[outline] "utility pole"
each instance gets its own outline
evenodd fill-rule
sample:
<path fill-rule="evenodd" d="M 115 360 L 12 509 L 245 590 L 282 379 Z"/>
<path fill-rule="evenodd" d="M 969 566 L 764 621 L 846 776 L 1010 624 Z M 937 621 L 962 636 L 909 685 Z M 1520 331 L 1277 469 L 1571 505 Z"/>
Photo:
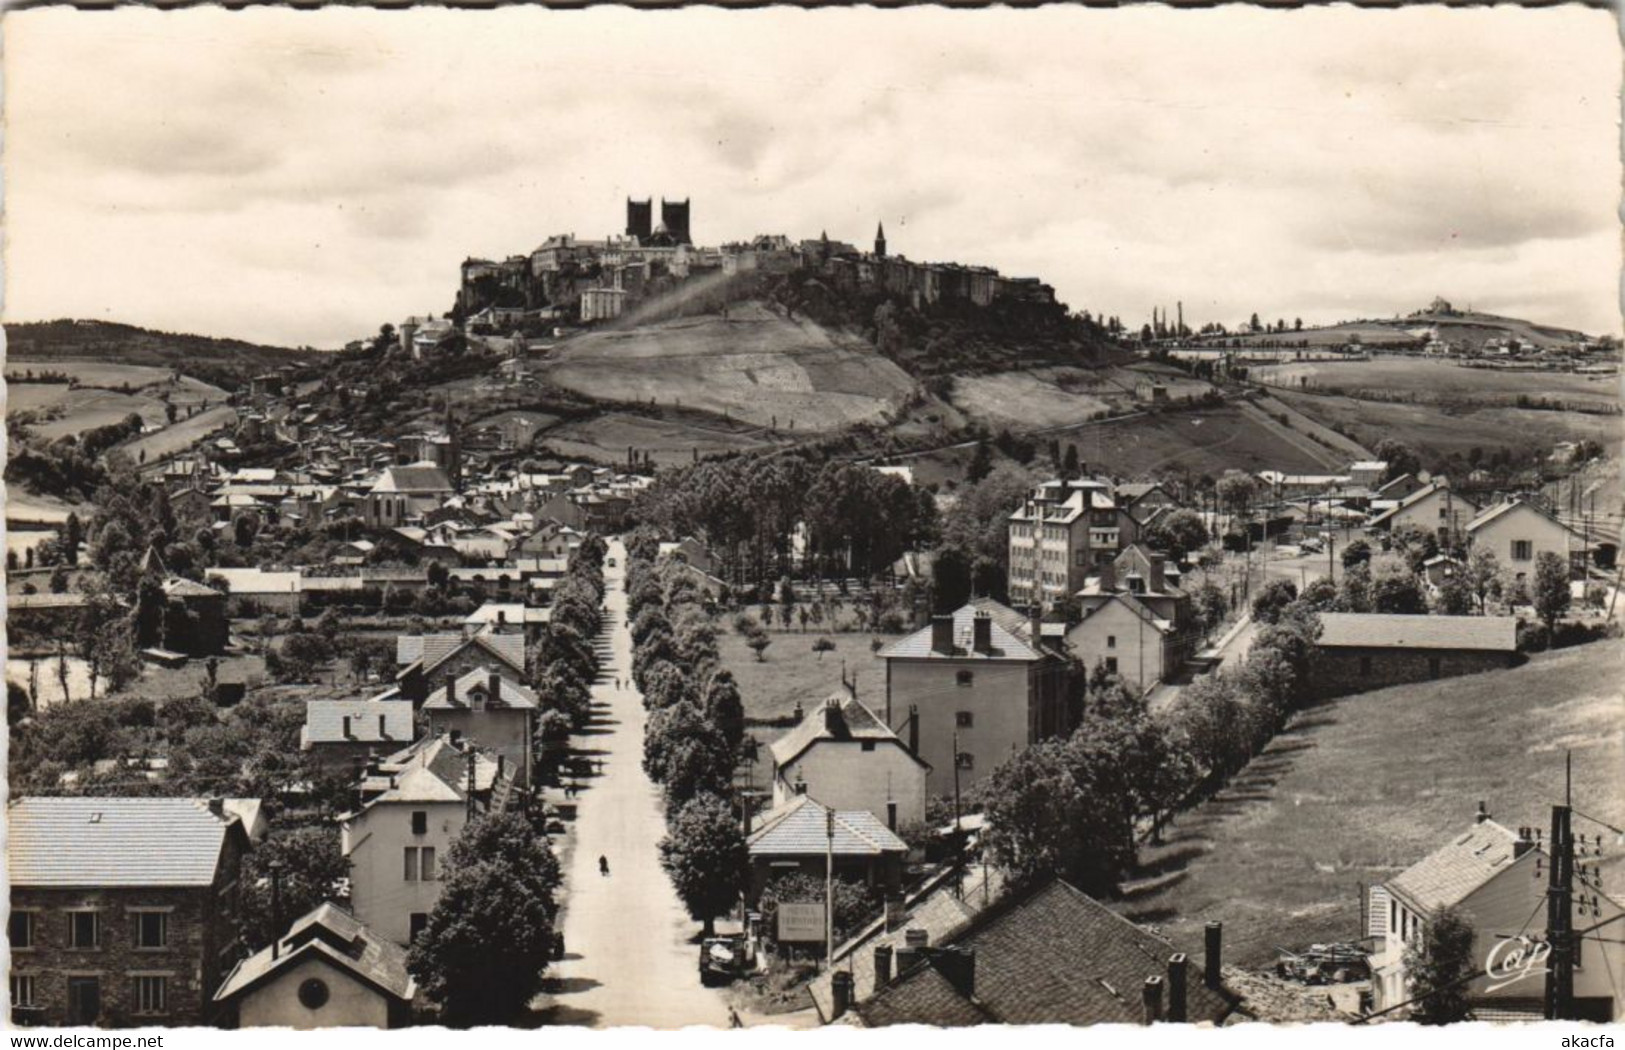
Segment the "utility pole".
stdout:
<path fill-rule="evenodd" d="M 471 740 L 467 742 L 466 763 L 466 818 L 469 822 L 475 819 L 476 767 L 476 753 Z"/>
<path fill-rule="evenodd" d="M 956 836 L 960 831 L 961 825 L 959 760 L 959 747 L 957 729 L 952 736 L 952 749 L 954 796 L 954 823 Z"/>
<path fill-rule="evenodd" d="M 826 809 L 826 897 L 825 901 L 826 963 L 827 968 L 833 970 L 834 964 L 834 929 L 833 912 L 834 908 L 833 891 L 833 846 L 835 831 L 835 812 L 832 807 Z"/>
<path fill-rule="evenodd" d="M 1573 884 L 1574 850 L 1571 826 L 1572 754 L 1566 756 L 1564 804 L 1552 806 L 1547 931 L 1551 963 L 1546 976 L 1544 1014 L 1547 1020 L 1574 1020 L 1573 1003 L 1574 944 L 1573 939 Z"/>
<path fill-rule="evenodd" d="M 282 865 L 278 863 L 274 863 L 269 866 L 272 892 L 272 937 L 274 943 L 280 941 L 283 930 L 282 920 L 281 887 Z"/>

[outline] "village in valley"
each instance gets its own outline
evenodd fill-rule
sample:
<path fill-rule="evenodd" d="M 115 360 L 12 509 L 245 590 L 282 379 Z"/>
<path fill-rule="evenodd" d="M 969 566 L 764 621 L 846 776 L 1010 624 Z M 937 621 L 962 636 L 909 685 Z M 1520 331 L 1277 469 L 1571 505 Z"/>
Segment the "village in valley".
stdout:
<path fill-rule="evenodd" d="M 625 232 L 597 240 L 552 235 L 530 254 L 465 262 L 445 314 L 397 319 L 339 352 L 276 350 L 71 320 L 10 328 L 7 582 L 11 1019 L 49 1026 L 817 1025 L 1620 1019 L 1620 751 L 1618 342 L 1434 304 L 1393 321 L 1188 327 L 1183 303 L 1139 326 L 1061 304 L 1048 284 L 979 265 L 911 262 L 880 227 L 871 245 L 773 234 L 703 248 L 690 201 L 627 200 Z M 1459 429 L 1444 443 L 1419 418 L 1449 412 Z"/>

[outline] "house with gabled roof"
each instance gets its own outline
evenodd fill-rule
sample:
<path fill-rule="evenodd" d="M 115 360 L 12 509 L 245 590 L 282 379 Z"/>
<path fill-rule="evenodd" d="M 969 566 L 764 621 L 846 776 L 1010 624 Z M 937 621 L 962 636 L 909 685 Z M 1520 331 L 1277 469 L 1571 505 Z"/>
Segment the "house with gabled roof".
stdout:
<path fill-rule="evenodd" d="M 11 907 L 8 929 L 14 1021 L 54 1026 L 175 1026 L 205 1024 L 214 1021 L 213 993 L 240 953 L 237 926 L 241 861 L 250 845 L 241 817 L 221 799 L 176 798 L 22 797 L 9 803 L 7 851 Z"/>
<path fill-rule="evenodd" d="M 977 782 L 1009 755 L 1037 741 L 1070 731 L 1065 702 L 1065 661 L 1045 644 L 1021 637 L 1005 626 L 1014 611 L 994 616 L 989 609 L 970 602 L 953 613 L 933 616 L 932 623 L 879 651 L 886 668 L 886 703 L 883 720 L 896 730 L 913 720 L 910 739 L 918 739 L 917 755 L 930 766 L 927 789 L 930 794 L 947 794 L 957 777 L 962 790 Z"/>
<path fill-rule="evenodd" d="M 1321 628 L 1309 689 L 1316 696 L 1328 698 L 1404 684 L 1508 668 L 1518 663 L 1515 616 L 1459 616 L 1329 612 L 1318 615 Z"/>
<path fill-rule="evenodd" d="M 411 464 L 387 466 L 368 489 L 363 508 L 363 515 L 367 526 L 377 529 L 393 528 L 413 522 L 438 509 L 455 493 L 455 488 L 444 470 L 433 463 L 421 462 Z"/>
<path fill-rule="evenodd" d="M 460 673 L 446 671 L 440 687 L 430 692 L 421 707 L 428 717 L 431 732 L 474 741 L 480 748 L 502 757 L 519 786 L 529 786 L 531 775 L 531 752 L 534 727 L 539 708 L 536 694 L 491 664 Z"/>
<path fill-rule="evenodd" d="M 800 795 L 807 795 L 838 810 L 866 809 L 894 831 L 903 823 L 925 821 L 927 764 L 911 751 L 903 739 L 855 697 L 842 691 L 826 699 L 770 745 L 773 807 L 785 805 Z"/>
<path fill-rule="evenodd" d="M 349 769 L 359 776 L 369 758 L 393 753 L 414 740 L 414 709 L 412 703 L 396 700 L 312 700 L 305 704 L 305 722 L 300 735 L 300 750 L 326 769 Z"/>
<path fill-rule="evenodd" d="M 295 920 L 276 943 L 239 962 L 213 997 L 222 1009 L 222 1023 L 232 1028 L 277 1027 L 302 1030 L 342 1027 L 400 1028 L 410 1024 L 417 985 L 408 970 L 406 950 L 372 932 L 352 915 L 328 901 Z"/>
<path fill-rule="evenodd" d="M 1480 512 L 1477 504 L 1452 490 L 1447 479 L 1438 478 L 1401 499 L 1398 503 L 1373 515 L 1367 522 L 1367 529 L 1392 532 L 1395 528 L 1410 526 L 1447 540 L 1461 537 L 1469 522 Z"/>
<path fill-rule="evenodd" d="M 878 896 L 891 896 L 901 888 L 904 863 L 909 847 L 868 810 L 837 810 L 804 794 L 753 818 L 747 842 L 751 871 L 748 899 L 753 905 L 769 882 L 780 876 L 799 873 L 824 877 L 827 858 L 832 857 L 835 877 L 864 884 Z"/>
<path fill-rule="evenodd" d="M 360 782 L 361 805 L 356 811 L 340 818 L 342 852 L 351 864 L 351 902 L 355 917 L 382 937 L 407 946 L 425 926 L 440 891 L 441 870 L 447 853 L 472 815 L 505 809 L 512 786 L 511 772 L 502 759 L 444 735 L 427 736 L 395 754 L 369 764 Z"/>
<path fill-rule="evenodd" d="M 1488 550 L 1494 554 L 1501 567 L 1516 577 L 1532 576 L 1536 561 L 1541 553 L 1553 553 L 1564 559 L 1566 565 L 1579 558 L 1582 569 L 1587 547 L 1585 538 L 1542 507 L 1525 499 L 1508 499 L 1485 510 L 1472 519 L 1466 527 L 1468 541 L 1474 550 Z"/>
<path fill-rule="evenodd" d="M 1425 857 L 1369 891 L 1368 936 L 1374 940 L 1372 986 L 1377 1010 L 1401 1006 L 1412 997 L 1405 952 L 1425 942 L 1428 924 L 1446 907 L 1457 911 L 1475 931 L 1471 959 L 1482 972 L 1466 987 L 1471 1010 L 1479 1020 L 1539 1020 L 1543 1016 L 1545 967 L 1514 968 L 1505 964 L 1513 951 L 1530 960 L 1549 942 L 1546 898 L 1551 862 L 1538 828 L 1520 827 L 1515 831 L 1492 820 L 1482 802 L 1475 822 Z M 1625 1018 L 1625 990 L 1617 978 L 1625 972 L 1625 945 L 1612 933 L 1625 909 L 1605 893 L 1595 872 L 1581 873 L 1574 901 L 1573 928 L 1581 932 L 1574 975 L 1574 999 L 1581 1018 L 1604 1022 Z"/>
<path fill-rule="evenodd" d="M 902 1024 L 956 1026 L 989 1023 L 1019 1025 L 1145 1024 L 1151 1017 L 1216 1027 L 1236 1016 L 1242 1000 L 1220 979 L 1219 939 L 1211 936 L 1200 966 L 1158 933 L 1139 926 L 1060 879 L 1051 881 L 991 905 L 943 942 L 906 944 L 895 949 L 876 975 L 874 994 L 854 1007 L 863 1026 L 880 1027 Z"/>
<path fill-rule="evenodd" d="M 458 633 L 397 636 L 397 665 L 401 668 L 395 679 L 400 698 L 420 706 L 429 695 L 431 683 L 444 682 L 448 673 L 460 675 L 489 664 L 502 673 L 517 680 L 524 678 L 526 667 L 525 635 L 483 631 L 470 636 Z"/>

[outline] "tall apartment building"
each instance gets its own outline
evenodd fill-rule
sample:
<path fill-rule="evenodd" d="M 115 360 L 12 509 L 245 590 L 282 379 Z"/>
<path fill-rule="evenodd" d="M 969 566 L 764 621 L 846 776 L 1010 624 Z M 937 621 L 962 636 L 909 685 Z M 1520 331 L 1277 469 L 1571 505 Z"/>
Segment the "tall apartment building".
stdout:
<path fill-rule="evenodd" d="M 1110 484 L 1095 479 L 1049 480 L 1038 485 L 1009 519 L 1009 596 L 1012 603 L 1021 606 L 1046 605 L 1080 591 L 1097 566 L 1114 558 L 1121 546 L 1120 518 Z"/>

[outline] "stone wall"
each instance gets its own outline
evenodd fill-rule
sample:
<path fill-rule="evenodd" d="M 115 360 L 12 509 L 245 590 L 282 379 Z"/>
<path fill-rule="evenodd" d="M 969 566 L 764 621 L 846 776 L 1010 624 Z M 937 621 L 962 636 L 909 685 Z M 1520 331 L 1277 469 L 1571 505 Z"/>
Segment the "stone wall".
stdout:
<path fill-rule="evenodd" d="M 1384 688 L 1390 686 L 1479 673 L 1513 666 L 1517 659 L 1517 653 L 1469 650 L 1369 647 L 1319 648 L 1313 669 L 1311 687 L 1312 695 L 1323 699 Z"/>

